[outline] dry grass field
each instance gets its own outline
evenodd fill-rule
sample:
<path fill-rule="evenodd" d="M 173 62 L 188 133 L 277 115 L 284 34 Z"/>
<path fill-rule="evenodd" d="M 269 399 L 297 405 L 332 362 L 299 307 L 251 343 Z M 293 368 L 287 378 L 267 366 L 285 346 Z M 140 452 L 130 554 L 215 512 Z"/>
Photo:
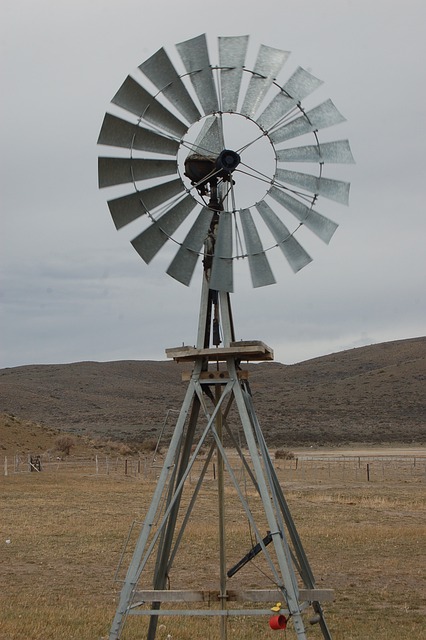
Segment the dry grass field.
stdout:
<path fill-rule="evenodd" d="M 371 462 L 371 478 L 367 483 L 365 458 L 329 459 L 321 451 L 321 458 L 305 460 L 300 451 L 297 470 L 294 461 L 277 461 L 277 471 L 317 580 L 318 587 L 335 589 L 335 602 L 323 605 L 334 640 L 420 640 L 425 637 L 426 589 L 424 563 L 426 553 L 425 450 L 411 451 L 391 451 L 392 456 Z M 126 476 L 122 464 L 110 469 L 110 474 L 96 473 L 93 461 L 87 467 L 58 462 L 46 466 L 41 473 L 14 472 L 10 465 L 8 475 L 0 476 L 0 640 L 56 640 L 60 639 L 99 640 L 106 637 L 115 611 L 117 587 L 113 580 L 122 547 L 132 521 L 141 521 L 151 497 L 155 481 L 134 467 Z M 214 552 L 215 546 L 216 484 L 209 475 L 204 483 L 171 586 L 183 581 L 214 582 L 217 573 Z M 220 637 L 216 620 L 182 618 L 160 618 L 158 640 L 216 640 Z M 229 638 L 234 640 L 281 637 L 290 640 L 295 636 L 290 624 L 286 631 L 271 631 L 265 616 L 229 620 Z M 229 565 L 247 551 L 247 521 L 237 514 L 235 490 L 227 486 L 226 494 L 229 523 Z M 141 640 L 146 619 L 139 616 L 130 618 L 122 636 L 123 640 Z M 238 578 L 248 587 L 261 586 L 262 576 L 254 564 Z M 307 625 L 308 638 L 321 638 L 319 628 Z"/>

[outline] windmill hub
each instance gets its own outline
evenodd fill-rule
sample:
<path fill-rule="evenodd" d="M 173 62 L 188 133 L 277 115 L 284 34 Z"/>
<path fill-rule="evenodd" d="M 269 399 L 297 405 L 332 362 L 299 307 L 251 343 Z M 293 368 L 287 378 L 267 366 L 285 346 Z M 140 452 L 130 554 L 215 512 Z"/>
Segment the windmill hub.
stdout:
<path fill-rule="evenodd" d="M 240 163 L 241 159 L 238 153 L 232 150 L 224 149 L 217 158 L 194 153 L 189 155 L 185 160 L 185 174 L 202 194 L 206 193 L 205 186 L 209 183 L 216 183 L 219 177 L 228 182 L 232 173 Z"/>
<path fill-rule="evenodd" d="M 241 159 L 238 153 L 228 149 L 224 149 L 220 154 L 216 161 L 216 168 L 221 170 L 219 175 L 225 178 L 229 178 L 230 174 L 235 170 L 239 163 L 240 163 Z"/>

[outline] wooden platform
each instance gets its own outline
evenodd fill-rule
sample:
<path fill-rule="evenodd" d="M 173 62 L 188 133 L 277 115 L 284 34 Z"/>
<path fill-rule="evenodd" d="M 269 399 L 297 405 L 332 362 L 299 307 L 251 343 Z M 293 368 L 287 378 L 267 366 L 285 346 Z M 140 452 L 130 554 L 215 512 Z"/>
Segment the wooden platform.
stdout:
<path fill-rule="evenodd" d="M 221 347 L 202 349 L 198 349 L 192 346 L 184 346 L 166 349 L 166 353 L 167 357 L 172 358 L 177 362 L 181 362 L 194 361 L 200 358 L 205 358 L 211 361 L 225 361 L 228 357 L 233 357 L 242 361 L 272 361 L 274 358 L 273 350 L 261 341 L 240 341 L 231 343 L 229 347 Z"/>

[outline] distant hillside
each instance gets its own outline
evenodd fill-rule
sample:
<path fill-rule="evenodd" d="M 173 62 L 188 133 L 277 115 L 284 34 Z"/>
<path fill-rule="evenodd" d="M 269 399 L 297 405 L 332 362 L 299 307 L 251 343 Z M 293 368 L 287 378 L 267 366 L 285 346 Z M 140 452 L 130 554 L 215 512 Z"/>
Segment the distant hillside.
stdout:
<path fill-rule="evenodd" d="M 353 349 L 292 365 L 265 363 L 247 365 L 256 411 L 268 443 L 272 446 L 282 446 L 360 443 L 426 443 L 425 381 L 426 377 L 426 338 L 414 338 Z M 12 414 L 23 420 L 31 420 L 47 427 L 90 436 L 131 441 L 140 441 L 157 434 L 169 409 L 179 409 L 187 385 L 181 381 L 182 367 L 171 361 L 123 361 L 106 363 L 86 362 L 63 365 L 32 365 L 0 370 L 0 413 Z M 237 428 L 237 415 L 231 413 L 229 422 Z"/>

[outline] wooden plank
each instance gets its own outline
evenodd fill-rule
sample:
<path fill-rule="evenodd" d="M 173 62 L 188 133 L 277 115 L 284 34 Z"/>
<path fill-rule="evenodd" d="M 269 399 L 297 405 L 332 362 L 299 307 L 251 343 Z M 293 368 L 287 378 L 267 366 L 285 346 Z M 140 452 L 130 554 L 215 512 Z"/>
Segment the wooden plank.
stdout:
<path fill-rule="evenodd" d="M 142 590 L 135 593 L 135 599 L 140 601 L 149 602 L 219 602 L 219 590 Z M 227 593 L 227 601 L 232 602 L 269 602 L 273 604 L 283 599 L 282 593 L 276 589 L 267 589 L 263 590 L 229 590 Z M 299 589 L 299 602 L 316 601 L 320 602 L 333 601 L 334 597 L 334 592 L 330 589 Z"/>
<path fill-rule="evenodd" d="M 241 341 L 232 343 L 229 347 L 198 349 L 192 346 L 183 346 L 165 349 L 167 357 L 172 358 L 178 362 L 191 360 L 195 360 L 201 357 L 216 361 L 224 361 L 227 357 L 231 356 L 245 360 L 273 360 L 274 357 L 273 350 L 261 341 Z"/>

